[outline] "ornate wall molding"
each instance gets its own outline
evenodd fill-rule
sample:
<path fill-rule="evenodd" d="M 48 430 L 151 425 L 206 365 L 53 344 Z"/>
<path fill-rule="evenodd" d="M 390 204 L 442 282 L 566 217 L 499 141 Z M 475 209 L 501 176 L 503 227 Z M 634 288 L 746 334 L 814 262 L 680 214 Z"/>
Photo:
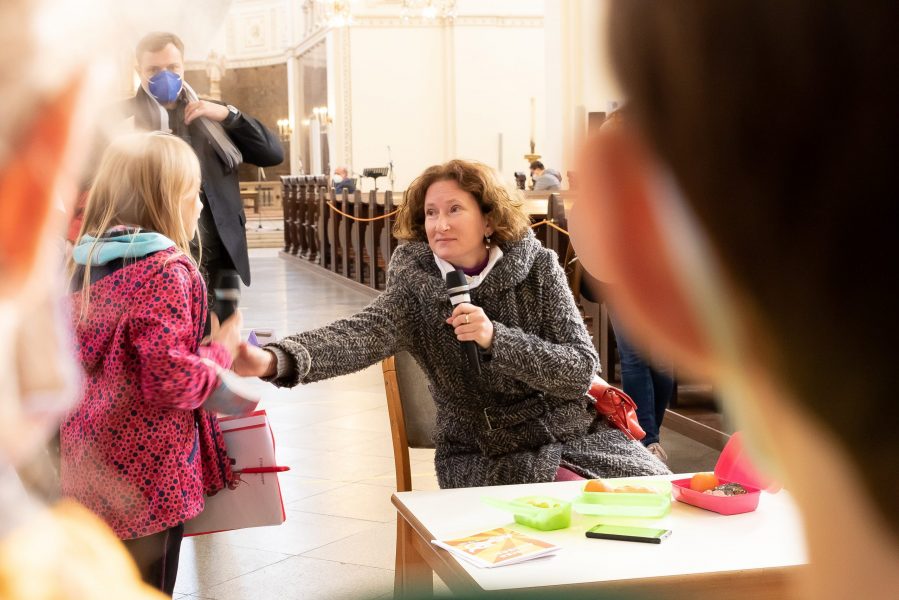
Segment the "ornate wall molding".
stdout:
<path fill-rule="evenodd" d="M 398 16 L 354 15 L 351 28 L 361 27 L 374 28 L 431 27 L 444 27 L 448 25 L 454 25 L 458 27 L 487 27 L 510 28 L 544 28 L 544 20 L 543 16 L 457 16 L 453 19 L 447 18 L 426 19 L 419 17 L 404 19 Z"/>
<path fill-rule="evenodd" d="M 289 11 L 286 1 L 270 1 L 264 2 L 243 2 L 233 7 L 228 13 L 225 32 L 225 55 L 237 60 L 252 59 L 280 54 L 290 43 Z"/>
<path fill-rule="evenodd" d="M 290 56 L 299 57 L 313 47 L 326 40 L 329 29 L 318 29 L 312 34 L 304 39 L 302 42 L 291 48 L 287 51 Z"/>
<path fill-rule="evenodd" d="M 481 26 L 505 28 L 544 28 L 544 18 L 540 16 L 457 16 L 454 21 L 456 26 L 474 27 Z"/>
<path fill-rule="evenodd" d="M 234 60 L 228 60 L 226 56 L 225 64 L 227 69 L 233 69 L 255 67 L 268 66 L 286 63 L 292 55 L 289 51 L 250 58 Z M 185 70 L 204 70 L 206 67 L 206 61 L 185 61 Z"/>

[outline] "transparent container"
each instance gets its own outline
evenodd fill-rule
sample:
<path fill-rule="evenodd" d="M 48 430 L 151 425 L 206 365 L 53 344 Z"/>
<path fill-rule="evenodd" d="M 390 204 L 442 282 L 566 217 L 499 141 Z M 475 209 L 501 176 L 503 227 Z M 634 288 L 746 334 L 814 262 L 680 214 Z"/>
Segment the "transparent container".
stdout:
<path fill-rule="evenodd" d="M 656 490 L 656 493 L 598 492 L 583 491 L 581 495 L 573 500 L 572 504 L 575 511 L 585 515 L 614 517 L 661 518 L 670 512 L 672 484 L 667 481 L 641 481 L 635 482 L 631 480 L 608 479 L 603 482 L 612 487 L 627 485 L 638 485 Z"/>
<path fill-rule="evenodd" d="M 510 500 L 504 500 L 483 496 L 482 501 L 490 506 L 511 512 L 514 516 L 515 522 L 541 531 L 548 531 L 567 528 L 571 523 L 571 503 L 550 497 L 542 496 L 528 496 Z"/>

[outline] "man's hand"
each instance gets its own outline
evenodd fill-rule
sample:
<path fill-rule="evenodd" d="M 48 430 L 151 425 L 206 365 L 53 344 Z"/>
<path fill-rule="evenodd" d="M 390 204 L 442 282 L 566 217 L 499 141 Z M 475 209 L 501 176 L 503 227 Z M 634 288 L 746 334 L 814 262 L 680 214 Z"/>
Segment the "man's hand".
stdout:
<path fill-rule="evenodd" d="M 202 117 L 218 122 L 222 122 L 229 116 L 230 112 L 226 106 L 219 104 L 202 100 L 198 100 L 187 105 L 185 109 L 185 124 L 189 125 L 196 119 Z"/>
<path fill-rule="evenodd" d="M 271 377 L 277 373 L 277 362 L 274 353 L 265 350 L 247 343 L 242 343 L 239 348 L 237 355 L 232 365 L 232 370 L 240 376 Z"/>

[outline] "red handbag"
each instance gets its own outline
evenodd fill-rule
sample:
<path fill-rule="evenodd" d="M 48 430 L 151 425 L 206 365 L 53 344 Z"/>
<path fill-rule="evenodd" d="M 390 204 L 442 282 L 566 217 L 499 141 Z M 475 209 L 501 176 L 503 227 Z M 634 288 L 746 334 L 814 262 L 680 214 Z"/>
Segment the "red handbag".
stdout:
<path fill-rule="evenodd" d="M 594 377 L 588 392 L 589 396 L 595 400 L 595 406 L 597 411 L 608 419 L 611 424 L 622 431 L 630 438 L 634 440 L 642 440 L 646 434 L 639 423 L 636 412 L 636 404 L 625 392 L 612 386 L 598 377 Z"/>

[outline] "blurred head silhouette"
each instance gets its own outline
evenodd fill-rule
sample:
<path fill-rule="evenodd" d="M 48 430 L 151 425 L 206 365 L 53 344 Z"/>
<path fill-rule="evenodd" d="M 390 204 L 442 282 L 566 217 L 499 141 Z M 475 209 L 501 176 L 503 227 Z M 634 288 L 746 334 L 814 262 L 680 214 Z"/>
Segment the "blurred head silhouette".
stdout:
<path fill-rule="evenodd" d="M 113 81 L 117 57 L 134 42 L 137 25 L 146 26 L 150 18 L 184 13 L 184 7 L 164 0 L 147 7 L 107 0 L 3 0 L 0 4 L 0 35 L 5 49 L 0 55 L 0 96 L 3 100 L 3 117 L 0 121 L 0 371 L 0 595 L 4 599 L 53 600 L 76 597 L 159 598 L 155 592 L 141 583 L 136 567 L 113 534 L 92 514 L 72 502 L 61 502 L 49 510 L 24 490 L 19 474 L 40 452 L 77 394 L 78 373 L 63 312 L 63 237 L 68 213 L 82 179 L 81 161 L 90 154 L 96 116 L 117 98 Z M 213 14 L 215 0 L 198 0 L 198 5 Z"/>
<path fill-rule="evenodd" d="M 58 243 L 67 201 L 72 198 L 78 178 L 76 138 L 85 137 L 84 89 L 89 76 L 85 67 L 86 52 L 68 52 L 44 38 L 56 35 L 62 8 L 55 2 L 9 0 L 0 4 L 0 30 L 8 48 L 17 48 L 17 52 L 6 51 L 0 59 L 0 95 L 4 100 L 4 118 L 0 124 L 0 340 L 0 369 L 4 374 L 0 381 L 0 464 L 15 464 L 30 455 L 54 429 L 57 421 L 73 397 L 68 391 L 76 376 L 59 312 L 61 247 Z"/>
<path fill-rule="evenodd" d="M 898 564 L 899 514 L 894 509 L 899 492 L 899 405 L 893 397 L 899 384 L 893 362 L 897 326 L 892 296 L 883 291 L 897 280 L 893 172 L 899 134 L 898 54 L 891 25 L 899 21 L 896 3 L 820 5 L 809 1 L 655 3 L 643 0 L 617 0 L 612 3 L 608 32 L 613 63 L 628 102 L 628 119 L 623 127 L 605 127 L 587 143 L 581 158 L 582 194 L 570 222 L 575 246 L 585 267 L 601 280 L 617 282 L 610 301 L 644 344 L 651 343 L 679 361 L 680 367 L 717 384 L 726 407 L 763 463 L 780 475 L 803 509 L 814 575 L 806 593 L 818 598 L 875 595 Z"/>

